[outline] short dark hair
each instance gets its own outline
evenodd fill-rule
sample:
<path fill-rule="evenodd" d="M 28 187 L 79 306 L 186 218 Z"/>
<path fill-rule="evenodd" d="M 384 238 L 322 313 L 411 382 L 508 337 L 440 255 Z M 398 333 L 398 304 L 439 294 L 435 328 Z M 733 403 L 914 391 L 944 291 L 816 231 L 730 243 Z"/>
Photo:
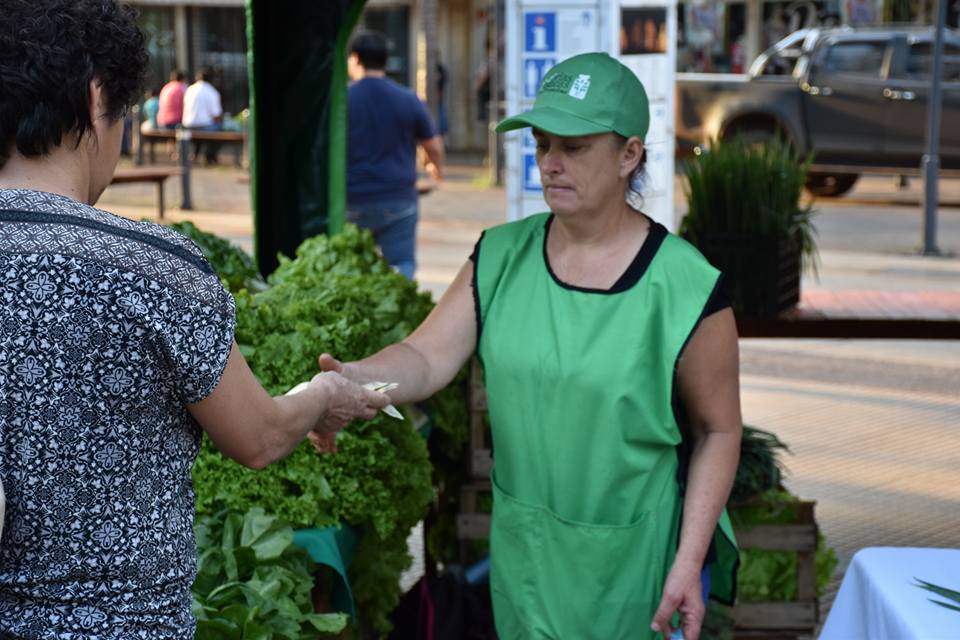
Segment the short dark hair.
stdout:
<path fill-rule="evenodd" d="M 105 92 L 106 116 L 116 121 L 140 98 L 147 65 L 143 36 L 136 23 L 136 14 L 133 9 L 114 0 L 3 0 L 3 9 L 0 13 L 0 168 L 9 160 L 14 144 L 19 153 L 27 157 L 43 155 L 62 143 L 64 135 L 75 132 L 80 136 L 93 127 L 88 108 L 89 83 L 96 77 Z"/>
<path fill-rule="evenodd" d="M 179 69 L 175 69 L 170 72 L 169 79 L 170 81 L 183 82 L 187 76 Z"/>
<path fill-rule="evenodd" d="M 356 35 L 351 42 L 350 53 L 354 53 L 358 56 L 360 64 L 366 69 L 377 70 L 385 70 L 388 54 L 388 45 L 386 37 L 381 33 L 373 31 L 365 31 Z"/>

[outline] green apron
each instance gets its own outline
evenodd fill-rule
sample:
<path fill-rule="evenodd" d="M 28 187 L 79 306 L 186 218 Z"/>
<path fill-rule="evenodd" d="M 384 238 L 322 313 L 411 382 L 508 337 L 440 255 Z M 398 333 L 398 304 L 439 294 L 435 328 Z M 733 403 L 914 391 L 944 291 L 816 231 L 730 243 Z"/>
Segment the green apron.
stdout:
<path fill-rule="evenodd" d="M 485 231 L 475 254 L 475 290 L 478 320 L 478 352 L 484 368 L 494 448 L 494 501 L 491 535 L 491 588 L 497 631 L 501 638 L 617 639 L 654 637 L 649 627 L 676 550 L 682 509 L 678 452 L 683 436 L 674 413 L 674 376 L 678 356 L 697 325 L 720 276 L 690 245 L 655 224 L 631 268 L 613 292 L 579 289 L 559 282 L 546 266 L 545 239 L 549 213 Z M 714 572 L 717 585 L 733 587 L 732 579 Z"/>

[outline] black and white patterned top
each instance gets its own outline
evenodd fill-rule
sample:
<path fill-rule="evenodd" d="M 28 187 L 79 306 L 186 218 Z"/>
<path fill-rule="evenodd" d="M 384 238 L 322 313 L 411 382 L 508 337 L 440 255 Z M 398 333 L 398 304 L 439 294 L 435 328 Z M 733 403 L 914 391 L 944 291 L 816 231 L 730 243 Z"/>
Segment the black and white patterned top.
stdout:
<path fill-rule="evenodd" d="M 201 431 L 184 406 L 205 398 L 220 381 L 233 340 L 235 313 L 233 300 L 194 244 L 167 227 L 125 220 L 61 196 L 33 191 L 0 189 L 0 475 L 8 504 L 0 547 L 0 638 L 115 639 L 193 638 L 195 623 L 190 612 L 190 588 L 196 572 L 191 467 L 199 447 Z"/>

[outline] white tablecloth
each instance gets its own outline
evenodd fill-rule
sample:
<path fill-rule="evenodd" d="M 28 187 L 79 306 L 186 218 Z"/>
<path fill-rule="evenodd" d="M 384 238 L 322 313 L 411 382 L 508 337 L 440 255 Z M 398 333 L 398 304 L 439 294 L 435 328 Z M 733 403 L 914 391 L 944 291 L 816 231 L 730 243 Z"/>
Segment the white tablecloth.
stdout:
<path fill-rule="evenodd" d="M 960 612 L 931 603 L 930 599 L 953 602 L 915 585 L 917 579 L 960 592 L 960 549 L 904 548 L 877 547 L 863 549 L 855 554 L 845 574 L 838 594 L 820 635 L 820 640 L 960 640 Z"/>

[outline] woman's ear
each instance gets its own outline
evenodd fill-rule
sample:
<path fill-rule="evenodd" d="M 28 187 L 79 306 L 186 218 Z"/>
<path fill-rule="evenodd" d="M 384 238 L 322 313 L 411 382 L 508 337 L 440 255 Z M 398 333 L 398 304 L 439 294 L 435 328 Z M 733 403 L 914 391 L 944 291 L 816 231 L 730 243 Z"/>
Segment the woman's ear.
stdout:
<path fill-rule="evenodd" d="M 638 136 L 632 136 L 622 145 L 619 174 L 621 178 L 628 178 L 640 164 L 644 155 L 644 145 Z"/>
<path fill-rule="evenodd" d="M 90 80 L 88 87 L 88 108 L 91 123 L 96 124 L 97 120 L 103 117 L 107 108 L 107 101 L 102 82 L 95 77 Z"/>

